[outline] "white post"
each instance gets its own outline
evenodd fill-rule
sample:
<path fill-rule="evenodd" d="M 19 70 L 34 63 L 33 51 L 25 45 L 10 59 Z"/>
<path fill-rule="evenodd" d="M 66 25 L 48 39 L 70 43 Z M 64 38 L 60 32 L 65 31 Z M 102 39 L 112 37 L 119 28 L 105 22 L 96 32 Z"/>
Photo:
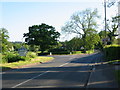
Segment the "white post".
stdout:
<path fill-rule="evenodd" d="M 52 52 L 50 52 L 50 55 L 52 55 Z"/>

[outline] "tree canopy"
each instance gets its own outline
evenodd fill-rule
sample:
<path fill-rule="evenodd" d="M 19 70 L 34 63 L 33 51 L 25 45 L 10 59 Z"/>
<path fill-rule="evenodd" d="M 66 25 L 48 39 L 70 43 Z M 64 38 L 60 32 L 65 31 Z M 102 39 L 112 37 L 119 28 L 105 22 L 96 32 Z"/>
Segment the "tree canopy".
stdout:
<path fill-rule="evenodd" d="M 29 28 L 29 32 L 28 33 L 24 33 L 25 41 L 26 42 L 31 45 L 39 45 L 40 47 L 40 49 L 42 52 L 46 50 L 47 49 L 49 49 L 52 45 L 56 45 L 58 40 L 56 39 L 59 38 L 60 34 L 61 33 L 57 32 L 53 26 L 51 26 L 47 25 L 43 23 L 40 25 L 34 25 L 30 27 Z"/>
<path fill-rule="evenodd" d="M 7 30 L 4 28 L 0 28 L 0 47 L 3 47 L 0 49 L 0 52 L 4 52 L 3 53 L 8 50 L 9 43 L 8 40 L 9 36 L 8 35 L 8 30 Z M 1 46 L 1 45 L 2 45 L 3 46 Z M 1 49 L 2 49 L 2 50 L 1 51 Z"/>
<path fill-rule="evenodd" d="M 86 50 L 86 46 L 88 42 L 88 37 L 91 37 L 89 36 L 97 33 L 96 28 L 97 28 L 97 24 L 96 19 L 99 18 L 99 17 L 97 9 L 95 9 L 92 11 L 91 9 L 87 9 L 81 12 L 77 12 L 72 15 L 70 20 L 65 24 L 66 25 L 62 27 L 62 31 L 66 33 L 75 33 L 79 35 L 80 35 L 83 40 L 84 44 L 83 45 Z M 99 39 L 99 37 L 97 36 L 96 38 L 92 38 L 98 41 Z M 93 44 L 94 46 L 94 43 L 90 43 Z M 97 37 L 98 39 L 96 39 Z"/>

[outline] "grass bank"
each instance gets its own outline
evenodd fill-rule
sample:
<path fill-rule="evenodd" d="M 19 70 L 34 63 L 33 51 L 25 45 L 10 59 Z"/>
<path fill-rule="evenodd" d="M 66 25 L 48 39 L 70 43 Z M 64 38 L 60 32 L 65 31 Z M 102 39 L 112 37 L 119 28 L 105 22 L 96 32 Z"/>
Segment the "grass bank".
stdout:
<path fill-rule="evenodd" d="M 94 50 L 87 50 L 86 53 L 85 53 L 82 51 L 73 51 L 72 53 L 73 55 L 77 54 L 90 54 L 94 53 Z"/>
<path fill-rule="evenodd" d="M 55 58 L 51 57 L 35 57 L 37 58 L 33 58 L 29 60 L 24 61 L 20 61 L 11 63 L 8 63 L 0 64 L 0 68 L 1 66 L 3 71 L 4 71 L 14 68 L 19 68 L 31 65 L 41 63 L 47 62 Z"/>

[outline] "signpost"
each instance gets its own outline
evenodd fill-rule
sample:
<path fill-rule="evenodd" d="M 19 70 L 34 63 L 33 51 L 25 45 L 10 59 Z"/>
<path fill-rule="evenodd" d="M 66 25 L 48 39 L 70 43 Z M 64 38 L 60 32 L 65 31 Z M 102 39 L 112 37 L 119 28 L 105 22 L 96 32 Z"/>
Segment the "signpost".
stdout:
<path fill-rule="evenodd" d="M 18 52 L 20 56 L 26 56 L 27 52 L 27 50 L 23 45 L 19 50 L 18 48 Z"/>

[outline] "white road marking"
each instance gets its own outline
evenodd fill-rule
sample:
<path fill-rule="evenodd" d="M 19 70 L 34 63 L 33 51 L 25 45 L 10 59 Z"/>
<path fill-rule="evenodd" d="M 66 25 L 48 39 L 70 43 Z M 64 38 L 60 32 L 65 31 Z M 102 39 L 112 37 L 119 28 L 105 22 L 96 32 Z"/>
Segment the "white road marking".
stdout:
<path fill-rule="evenodd" d="M 40 74 L 32 78 L 25 81 L 14 86 L 11 88 L 15 88 L 27 82 L 36 78 L 45 74 L 49 72 L 50 71 L 46 71 L 46 72 Z"/>
<path fill-rule="evenodd" d="M 29 81 L 34 79 L 47 73 L 51 71 L 47 71 L 45 72 L 40 74 L 32 78 L 20 83 L 12 87 L 13 88 L 15 88 Z M 59 66 L 60 67 L 61 67 L 69 63 L 65 63 Z"/>
<path fill-rule="evenodd" d="M 60 67 L 61 67 L 69 63 L 65 63 L 59 66 Z"/>

